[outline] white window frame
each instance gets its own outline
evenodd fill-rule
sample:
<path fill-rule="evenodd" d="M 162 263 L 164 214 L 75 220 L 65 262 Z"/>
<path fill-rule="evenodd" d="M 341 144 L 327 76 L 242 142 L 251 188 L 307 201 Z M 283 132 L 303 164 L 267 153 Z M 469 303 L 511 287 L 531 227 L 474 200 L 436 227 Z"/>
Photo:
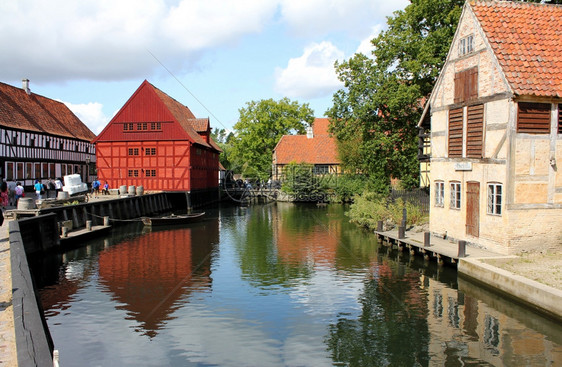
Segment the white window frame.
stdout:
<path fill-rule="evenodd" d="M 462 190 L 461 183 L 459 182 L 450 182 L 450 209 L 457 209 L 457 210 L 461 209 L 461 194 Z"/>
<path fill-rule="evenodd" d="M 462 56 L 470 53 L 474 51 L 474 47 L 473 42 L 474 38 L 473 35 L 469 35 L 459 40 L 459 56 Z"/>
<path fill-rule="evenodd" d="M 502 216 L 503 192 L 503 185 L 500 183 L 487 183 L 487 214 L 491 215 Z"/>
<path fill-rule="evenodd" d="M 434 206 L 439 207 L 444 207 L 444 181 L 435 181 L 435 201 Z"/>

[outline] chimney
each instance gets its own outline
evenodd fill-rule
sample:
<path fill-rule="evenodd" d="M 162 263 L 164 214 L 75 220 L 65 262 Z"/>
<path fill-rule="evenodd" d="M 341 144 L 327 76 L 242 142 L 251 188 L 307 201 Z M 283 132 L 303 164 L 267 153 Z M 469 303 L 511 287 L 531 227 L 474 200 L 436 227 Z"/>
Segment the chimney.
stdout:
<path fill-rule="evenodd" d="M 22 89 L 24 89 L 28 96 L 29 95 L 31 94 L 31 91 L 29 87 L 29 79 L 22 79 Z"/>
<path fill-rule="evenodd" d="M 306 129 L 306 133 L 307 139 L 312 139 L 314 136 L 313 132 L 313 128 L 312 126 L 308 126 Z"/>

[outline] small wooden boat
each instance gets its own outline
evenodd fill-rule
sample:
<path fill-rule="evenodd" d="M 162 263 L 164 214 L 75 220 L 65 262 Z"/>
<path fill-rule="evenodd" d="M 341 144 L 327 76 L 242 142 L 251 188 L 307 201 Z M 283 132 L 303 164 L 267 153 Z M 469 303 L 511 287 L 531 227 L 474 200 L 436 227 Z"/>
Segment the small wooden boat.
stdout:
<path fill-rule="evenodd" d="M 161 217 L 141 217 L 142 221 L 145 226 L 157 226 L 176 225 L 187 224 L 195 222 L 203 218 L 205 212 L 200 213 L 181 215 L 172 215 Z"/>

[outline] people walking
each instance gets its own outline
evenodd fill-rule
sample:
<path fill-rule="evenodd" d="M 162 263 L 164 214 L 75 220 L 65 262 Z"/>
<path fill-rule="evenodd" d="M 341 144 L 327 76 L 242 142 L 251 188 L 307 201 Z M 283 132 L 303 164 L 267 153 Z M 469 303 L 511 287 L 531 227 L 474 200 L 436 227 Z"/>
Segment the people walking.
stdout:
<path fill-rule="evenodd" d="M 9 204 L 9 202 L 8 187 L 6 182 L 5 181 L 2 181 L 1 185 L 0 183 L 0 204 L 2 208 L 4 211 Z"/>
<path fill-rule="evenodd" d="M 94 198 L 95 197 L 97 198 L 99 194 L 100 185 L 101 185 L 100 181 L 97 178 L 93 181 L 92 185 Z"/>
<path fill-rule="evenodd" d="M 17 207 L 18 202 L 21 197 L 23 197 L 24 193 L 24 188 L 21 183 L 22 182 L 17 182 L 16 185 L 15 189 L 14 187 L 15 197 L 15 206 Z"/>
<path fill-rule="evenodd" d="M 105 182 L 102 189 L 102 194 L 105 195 L 109 195 L 109 186 L 107 181 L 105 181 Z"/>
<path fill-rule="evenodd" d="M 57 178 L 54 183 L 55 185 L 55 198 L 58 198 L 58 193 L 62 190 L 63 186 L 62 182 L 60 178 Z"/>
<path fill-rule="evenodd" d="M 42 198 L 42 194 L 44 190 L 44 186 L 39 180 L 35 180 L 35 182 L 34 187 L 37 199 L 37 200 L 41 200 Z"/>

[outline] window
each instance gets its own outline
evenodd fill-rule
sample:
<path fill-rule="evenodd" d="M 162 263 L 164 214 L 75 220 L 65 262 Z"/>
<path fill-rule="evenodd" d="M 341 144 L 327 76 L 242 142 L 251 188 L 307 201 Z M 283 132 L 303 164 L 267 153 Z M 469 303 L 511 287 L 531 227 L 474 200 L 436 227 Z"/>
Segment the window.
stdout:
<path fill-rule="evenodd" d="M 152 169 L 146 169 L 145 172 L 145 176 L 148 177 L 156 177 L 156 170 L 154 169 L 150 170 Z"/>
<path fill-rule="evenodd" d="M 123 125 L 123 131 L 128 131 L 128 125 L 129 124 L 125 123 Z"/>
<path fill-rule="evenodd" d="M 467 141 L 466 156 L 472 158 L 483 158 L 483 128 L 484 106 L 481 104 L 478 105 L 468 106 L 467 111 Z"/>
<path fill-rule="evenodd" d="M 473 35 L 469 35 L 469 36 L 462 38 L 459 43 L 459 56 L 460 56 L 473 52 L 474 48 L 473 47 Z"/>
<path fill-rule="evenodd" d="M 131 169 L 129 170 L 128 171 L 128 177 L 138 177 L 138 169 Z"/>
<path fill-rule="evenodd" d="M 128 155 L 133 156 L 138 156 L 139 154 L 139 149 L 137 148 L 128 148 Z"/>
<path fill-rule="evenodd" d="M 460 209 L 461 205 L 461 184 L 458 182 L 452 182 L 450 185 L 450 208 L 453 209 Z"/>
<path fill-rule="evenodd" d="M 327 165 L 315 165 L 314 168 L 314 174 L 319 175 L 328 174 L 329 172 L 329 166 Z"/>
<path fill-rule="evenodd" d="M 455 73 L 454 82 L 454 103 L 465 103 L 474 100 L 478 98 L 478 67 L 474 67 L 469 69 Z"/>
<path fill-rule="evenodd" d="M 156 148 L 154 147 L 152 148 L 145 148 L 145 155 L 150 155 L 155 156 L 156 154 Z"/>
<path fill-rule="evenodd" d="M 435 182 L 435 206 L 439 207 L 443 207 L 444 205 L 444 182 L 440 181 L 436 181 L 438 182 Z"/>
<path fill-rule="evenodd" d="M 149 123 L 145 122 L 143 123 L 142 124 L 142 130 L 147 130 L 148 128 L 148 124 Z"/>
<path fill-rule="evenodd" d="M 159 122 L 152 122 L 151 125 L 151 130 L 161 130 L 161 123 Z"/>
<path fill-rule="evenodd" d="M 558 134 L 562 134 L 562 104 L 559 104 L 558 107 Z"/>
<path fill-rule="evenodd" d="M 448 157 L 462 157 L 463 149 L 463 108 L 459 108 L 457 109 L 453 109 L 449 111 L 448 153 Z"/>
<path fill-rule="evenodd" d="M 551 109 L 551 105 L 546 103 L 533 103 L 519 102 L 518 105 L 517 128 L 517 133 L 544 134 L 550 134 Z"/>
<path fill-rule="evenodd" d="M 137 123 L 137 130 L 142 130 L 142 123 Z"/>
<path fill-rule="evenodd" d="M 501 215 L 502 211 L 501 207 L 502 205 L 502 185 L 497 183 L 488 184 L 488 196 L 487 213 L 495 215 Z"/>
<path fill-rule="evenodd" d="M 9 161 L 6 165 L 7 170 L 6 171 L 6 180 L 10 180 L 8 181 L 14 180 L 14 163 L 10 162 Z"/>
<path fill-rule="evenodd" d="M 26 163 L 25 172 L 25 179 L 32 179 L 32 170 L 33 164 L 31 163 Z"/>

